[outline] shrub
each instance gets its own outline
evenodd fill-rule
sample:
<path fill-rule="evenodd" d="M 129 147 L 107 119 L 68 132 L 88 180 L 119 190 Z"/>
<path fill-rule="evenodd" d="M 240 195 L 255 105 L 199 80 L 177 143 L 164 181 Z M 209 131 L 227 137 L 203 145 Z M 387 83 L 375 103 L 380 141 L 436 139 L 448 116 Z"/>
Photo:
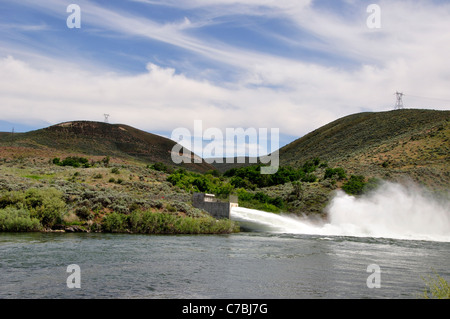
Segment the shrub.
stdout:
<path fill-rule="evenodd" d="M 110 159 L 110 158 L 111 157 L 107 156 L 106 157 L 102 159 L 102 161 L 105 167 L 109 167 Z"/>
<path fill-rule="evenodd" d="M 12 207 L 8 207 L 0 210 L 0 231 L 7 232 L 18 232 L 37 231 L 41 229 L 41 225 L 38 219 L 30 217 L 30 212 L 24 209 L 19 209 Z"/>
<path fill-rule="evenodd" d="M 172 213 L 177 211 L 176 207 L 172 206 L 171 204 L 167 204 L 166 207 L 166 208 L 168 212 L 172 212 Z"/>
<path fill-rule="evenodd" d="M 363 194 L 363 191 L 366 183 L 365 182 L 365 177 L 361 175 L 355 176 L 357 175 L 352 175 L 350 179 L 342 186 L 342 188 L 347 194 L 352 195 L 359 195 Z"/>
<path fill-rule="evenodd" d="M 204 174 L 208 174 L 211 175 L 215 177 L 220 177 L 221 175 L 221 173 L 217 170 L 210 170 L 208 171 Z"/>
<path fill-rule="evenodd" d="M 302 182 L 313 183 L 317 181 L 317 179 L 316 175 L 315 175 L 311 173 L 308 173 L 303 177 L 301 179 Z"/>
<path fill-rule="evenodd" d="M 337 168 L 331 169 L 333 168 L 327 168 L 325 172 L 324 179 L 332 178 L 335 177 L 339 180 L 342 180 L 346 178 L 346 173 L 344 169 L 342 168 Z"/>
<path fill-rule="evenodd" d="M 169 167 L 163 163 L 159 162 L 156 163 L 150 166 L 151 169 L 163 172 L 167 172 L 169 171 Z"/>
<path fill-rule="evenodd" d="M 45 227 L 50 227 L 54 225 L 54 223 L 60 221 L 66 205 L 63 199 L 63 193 L 53 188 L 32 188 L 24 192 L 14 191 L 5 193 L 0 196 L 0 209 L 10 207 L 17 209 L 24 209 L 29 212 L 31 219 L 36 218 Z"/>
<path fill-rule="evenodd" d="M 79 157 L 68 157 L 61 162 L 60 158 L 54 158 L 52 162 L 53 162 L 53 164 L 61 166 L 71 166 L 76 168 L 81 167 L 90 167 L 89 162 L 87 158 Z"/>
<path fill-rule="evenodd" d="M 315 182 L 318 178 L 313 174 L 320 162 L 320 159 L 316 158 L 306 162 L 299 169 L 295 169 L 289 166 L 280 166 L 275 174 L 265 175 L 261 174 L 261 167 L 264 166 L 260 164 L 231 169 L 224 173 L 224 177 L 230 177 L 231 179 L 230 183 L 237 188 L 255 189 L 256 187 L 261 188 L 271 186 L 279 185 L 300 180 L 304 182 Z"/>
<path fill-rule="evenodd" d="M 26 206 L 31 213 L 31 217 L 35 217 L 39 219 L 42 225 L 46 227 L 50 227 L 54 225 L 57 221 L 60 221 L 61 217 L 66 205 L 62 198 L 63 194 L 59 191 L 53 188 L 39 189 L 32 188 L 28 190 L 25 194 L 25 200 Z"/>
<path fill-rule="evenodd" d="M 256 189 L 256 185 L 253 184 L 249 181 L 238 176 L 233 176 L 230 181 L 230 183 L 233 187 L 238 188 L 242 188 L 246 189 L 255 190 Z"/>
<path fill-rule="evenodd" d="M 209 234 L 226 233 L 235 232 L 239 230 L 237 223 L 227 219 L 220 220 L 218 221 L 210 216 L 199 218 L 187 217 L 183 217 L 170 214 L 148 211 L 134 211 L 130 217 L 130 227 L 132 232 L 152 234 Z"/>
<path fill-rule="evenodd" d="M 364 194 L 369 192 L 379 187 L 382 181 L 376 178 L 370 178 L 365 184 L 363 188 L 363 192 Z"/>
<path fill-rule="evenodd" d="M 430 276 L 427 278 L 423 278 L 426 284 L 427 288 L 426 287 L 423 295 L 425 299 L 450 299 L 450 284 L 445 279 L 441 277 L 437 274 L 435 274 L 435 279 Z"/>
<path fill-rule="evenodd" d="M 258 209 L 270 212 L 278 212 L 285 207 L 285 203 L 281 197 L 271 197 L 266 194 L 262 192 L 258 192 L 254 194 L 249 192 L 243 189 L 239 189 L 237 192 L 239 203 L 239 205 L 255 209 Z"/>
<path fill-rule="evenodd" d="M 75 209 L 75 213 L 80 219 L 84 220 L 88 220 L 93 218 L 93 215 L 89 208 L 83 206 Z"/>
<path fill-rule="evenodd" d="M 114 167 L 113 169 L 112 167 L 111 173 L 116 174 L 120 174 L 120 170 L 116 167 Z"/>
<path fill-rule="evenodd" d="M 0 195 L 0 210 L 9 206 L 13 206 L 19 208 L 24 207 L 24 196 L 25 196 L 23 192 L 15 191 L 10 191 L 12 192 L 7 192 Z"/>
<path fill-rule="evenodd" d="M 114 212 L 104 217 L 103 220 L 102 227 L 104 231 L 108 232 L 117 233 L 124 232 L 127 230 L 128 226 L 128 216 L 118 213 Z"/>

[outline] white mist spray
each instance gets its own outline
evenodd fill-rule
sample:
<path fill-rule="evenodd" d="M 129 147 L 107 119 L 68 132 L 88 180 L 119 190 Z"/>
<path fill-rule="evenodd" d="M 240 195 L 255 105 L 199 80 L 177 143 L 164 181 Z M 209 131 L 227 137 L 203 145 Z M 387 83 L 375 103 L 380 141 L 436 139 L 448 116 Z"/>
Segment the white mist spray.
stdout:
<path fill-rule="evenodd" d="M 442 241 L 450 242 L 450 205 L 448 201 L 440 202 L 430 196 L 426 196 L 423 190 L 415 186 L 408 186 L 385 182 L 379 188 L 368 195 L 360 197 L 353 197 L 339 191 L 333 199 L 327 209 L 329 219 L 329 223 L 317 223 L 304 218 L 283 215 L 279 215 L 243 208 L 234 208 L 231 215 L 233 219 L 240 221 L 255 230 L 282 233 L 337 236 L 378 237 L 402 239 Z"/>
<path fill-rule="evenodd" d="M 408 186 L 385 182 L 375 191 L 367 195 L 358 198 L 339 192 L 328 207 L 328 212 L 331 226 L 341 229 L 342 233 L 347 235 L 409 239 L 437 240 L 450 241 L 450 206 L 448 202 L 443 203 L 430 196 L 426 196 L 424 190 L 414 185 Z"/>

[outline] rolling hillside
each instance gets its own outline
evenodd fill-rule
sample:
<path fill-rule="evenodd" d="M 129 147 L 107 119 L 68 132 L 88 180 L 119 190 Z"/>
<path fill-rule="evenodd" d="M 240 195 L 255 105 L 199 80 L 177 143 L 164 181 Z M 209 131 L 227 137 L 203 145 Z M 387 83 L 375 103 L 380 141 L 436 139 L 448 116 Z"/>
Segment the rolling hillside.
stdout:
<path fill-rule="evenodd" d="M 176 143 L 172 140 L 125 125 L 119 124 L 114 125 L 100 122 L 80 121 L 63 123 L 38 130 L 25 133 L 0 133 L 0 146 L 9 147 L 11 152 L 44 156 L 68 156 L 72 154 L 83 154 L 87 156 L 106 156 L 115 157 L 126 160 L 135 160 L 144 162 L 149 164 L 159 162 L 172 166 L 171 152 L 173 147 Z M 183 164 L 185 168 L 201 172 L 205 172 L 214 168 L 205 162 L 198 164 Z"/>
<path fill-rule="evenodd" d="M 450 186 L 450 111 L 443 111 L 407 109 L 387 112 L 354 114 L 337 120 L 316 130 L 280 149 L 280 165 L 289 165 L 295 167 L 302 165 L 306 160 L 317 157 L 328 162 L 329 166 L 342 167 L 351 173 L 394 180 L 409 178 L 419 183 L 427 185 L 433 188 L 448 190 Z"/>
<path fill-rule="evenodd" d="M 426 187 L 441 198 L 450 198 L 450 111 L 416 110 L 400 110 L 388 112 L 354 114 L 334 121 L 312 132 L 280 149 L 280 165 L 301 169 L 306 161 L 321 163 L 313 171 L 314 178 L 302 179 L 300 183 L 285 182 L 266 187 L 250 188 L 246 190 L 247 196 L 263 194 L 280 202 L 287 213 L 313 215 L 326 219 L 326 208 L 336 189 L 342 188 L 350 180 L 352 175 L 363 175 L 366 181 L 375 178 L 391 181 L 411 180 Z M 73 209 L 84 200 L 84 193 L 95 192 L 99 202 L 104 202 L 105 195 L 112 201 L 126 193 L 127 198 L 106 209 L 126 211 L 147 201 L 167 201 L 167 211 L 180 206 L 181 212 L 190 210 L 182 208 L 190 199 L 190 190 L 168 182 L 168 174 L 144 167 L 145 163 L 161 162 L 173 167 L 170 153 L 176 142 L 124 125 L 111 125 L 106 123 L 77 121 L 58 124 L 44 129 L 23 133 L 0 133 L 0 190 L 25 190 L 35 185 L 45 186 L 53 185 L 62 191 L 70 202 L 73 195 L 79 194 Z M 62 157 L 82 155 L 99 164 L 86 169 L 55 166 L 50 159 Z M 347 175 L 342 179 L 325 177 L 327 168 L 343 168 Z M 205 172 L 215 167 L 204 162 L 183 167 L 200 172 Z M 102 165 L 101 159 L 110 155 L 112 162 L 110 167 Z M 197 181 L 209 181 L 213 179 L 212 175 L 203 175 Z M 98 203 L 91 202 L 91 213 L 95 214 Z M 247 164 L 225 164 L 227 169 Z M 120 168 L 118 175 L 112 168 Z M 109 214 L 108 210 L 101 210 L 103 214 Z M 321 161 L 309 161 L 318 157 Z"/>
<path fill-rule="evenodd" d="M 326 161 L 330 167 L 342 167 L 350 174 L 355 174 L 397 181 L 407 179 L 429 186 L 434 189 L 448 191 L 450 187 L 450 111 L 443 111 L 412 109 L 383 112 L 368 112 L 355 114 L 344 117 L 325 125 L 281 148 L 280 153 L 280 165 L 300 168 L 306 161 L 316 158 Z M 232 168 L 251 165 L 247 159 L 246 164 L 226 164 L 212 163 L 222 173 Z"/>

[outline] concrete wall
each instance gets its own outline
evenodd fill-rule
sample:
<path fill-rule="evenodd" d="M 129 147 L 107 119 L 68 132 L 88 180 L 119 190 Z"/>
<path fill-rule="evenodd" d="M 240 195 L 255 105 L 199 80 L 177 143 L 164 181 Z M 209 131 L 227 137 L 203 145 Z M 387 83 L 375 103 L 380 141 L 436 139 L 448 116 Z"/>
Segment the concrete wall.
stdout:
<path fill-rule="evenodd" d="M 230 218 L 230 214 L 231 208 L 237 206 L 237 197 L 230 196 L 230 202 L 220 202 L 215 199 L 214 195 L 207 194 L 201 193 L 193 193 L 193 206 L 197 208 L 203 209 L 209 213 L 212 216 L 217 219 L 227 218 L 228 219 Z"/>

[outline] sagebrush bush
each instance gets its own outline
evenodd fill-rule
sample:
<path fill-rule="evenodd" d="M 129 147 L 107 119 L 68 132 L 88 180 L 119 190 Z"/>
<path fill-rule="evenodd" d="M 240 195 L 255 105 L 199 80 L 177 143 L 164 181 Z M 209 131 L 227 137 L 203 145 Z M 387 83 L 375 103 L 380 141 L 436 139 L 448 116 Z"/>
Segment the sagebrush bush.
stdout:
<path fill-rule="evenodd" d="M 38 219 L 30 216 L 30 212 L 25 209 L 19 209 L 12 207 L 8 207 L 0 210 L 0 231 L 5 232 L 19 232 L 38 231 L 41 229 L 41 225 Z"/>
<path fill-rule="evenodd" d="M 77 207 L 75 210 L 75 212 L 76 216 L 82 220 L 89 220 L 93 218 L 93 215 L 89 208 L 85 206 L 81 206 L 83 207 Z"/>
<path fill-rule="evenodd" d="M 209 216 L 200 218 L 184 217 L 172 214 L 148 211 L 136 211 L 131 214 L 129 219 L 131 232 L 137 233 L 156 234 L 202 234 L 225 233 L 235 232 L 238 231 L 238 227 L 236 223 L 227 219 L 217 220 Z"/>
<path fill-rule="evenodd" d="M 44 227 L 49 227 L 53 226 L 56 222 L 60 221 L 63 213 L 66 207 L 66 205 L 62 198 L 63 198 L 63 194 L 59 191 L 53 188 L 39 189 L 33 188 L 28 190 L 25 194 L 25 201 L 27 209 L 30 211 L 32 217 L 38 218 Z"/>
<path fill-rule="evenodd" d="M 128 216 L 126 215 L 114 212 L 104 217 L 103 220 L 102 227 L 104 231 L 114 233 L 120 233 L 125 232 L 128 228 Z"/>
<path fill-rule="evenodd" d="M 427 287 L 424 292 L 423 297 L 426 299 L 450 299 L 450 283 L 448 282 L 442 277 L 435 273 L 435 277 L 428 276 L 430 277 L 422 279 L 425 281 Z"/>
<path fill-rule="evenodd" d="M 29 212 L 30 216 L 39 220 L 43 227 L 50 227 L 54 225 L 54 223 L 60 221 L 66 207 L 65 201 L 63 199 L 63 193 L 53 188 L 30 188 L 24 192 L 16 191 L 6 192 L 0 195 L 0 209 L 8 207 L 19 209 L 23 209 Z"/>

